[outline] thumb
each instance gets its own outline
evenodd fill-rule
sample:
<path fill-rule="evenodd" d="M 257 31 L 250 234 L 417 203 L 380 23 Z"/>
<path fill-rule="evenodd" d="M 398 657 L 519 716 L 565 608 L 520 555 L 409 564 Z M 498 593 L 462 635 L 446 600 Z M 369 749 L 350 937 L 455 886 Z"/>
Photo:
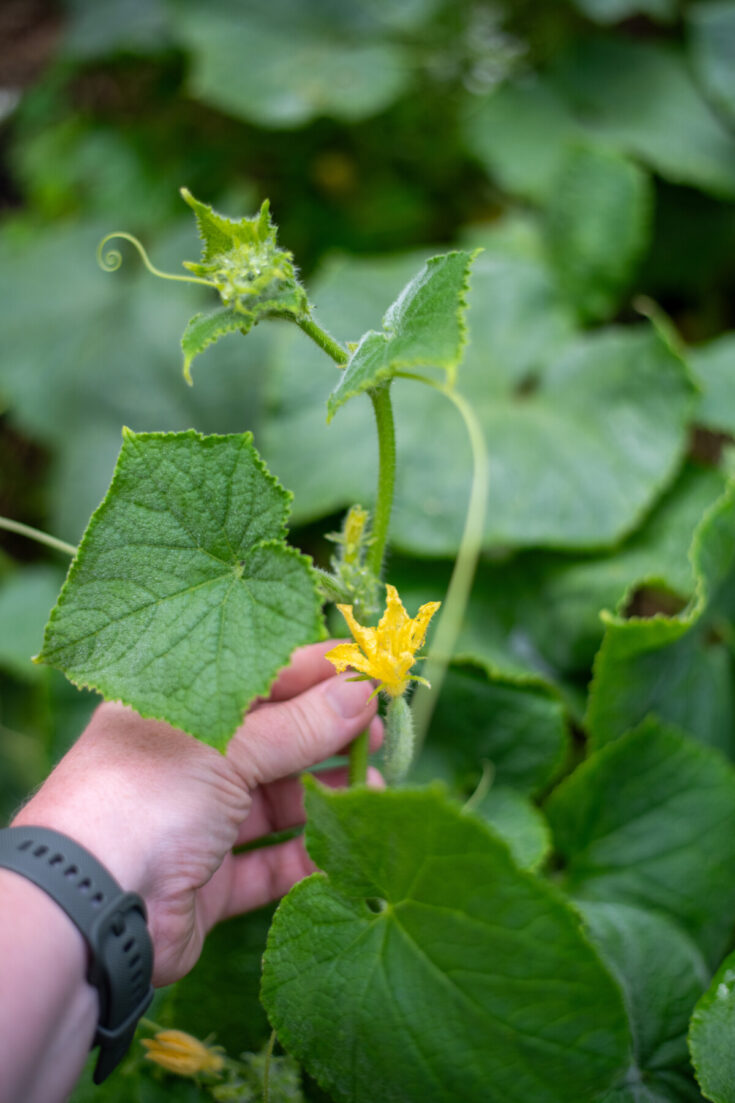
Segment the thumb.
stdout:
<path fill-rule="evenodd" d="M 305 769 L 343 750 L 347 744 L 369 726 L 377 711 L 377 700 L 368 701 L 375 688 L 371 682 L 351 680 L 349 675 L 337 675 L 286 701 L 266 704 L 249 714 L 230 742 L 227 752 L 228 758 L 250 788 Z"/>

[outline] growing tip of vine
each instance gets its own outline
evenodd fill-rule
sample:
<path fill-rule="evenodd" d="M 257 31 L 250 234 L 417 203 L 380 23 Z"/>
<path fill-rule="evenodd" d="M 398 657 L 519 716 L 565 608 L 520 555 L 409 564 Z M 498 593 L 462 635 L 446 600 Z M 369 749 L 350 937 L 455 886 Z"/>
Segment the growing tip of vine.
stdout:
<path fill-rule="evenodd" d="M 112 249 L 105 251 L 105 245 L 112 239 L 122 236 L 119 232 L 114 232 L 105 236 L 99 243 L 96 254 L 98 264 L 103 271 L 109 272 L 113 272 L 119 269 L 122 263 L 122 253 L 117 249 Z"/>

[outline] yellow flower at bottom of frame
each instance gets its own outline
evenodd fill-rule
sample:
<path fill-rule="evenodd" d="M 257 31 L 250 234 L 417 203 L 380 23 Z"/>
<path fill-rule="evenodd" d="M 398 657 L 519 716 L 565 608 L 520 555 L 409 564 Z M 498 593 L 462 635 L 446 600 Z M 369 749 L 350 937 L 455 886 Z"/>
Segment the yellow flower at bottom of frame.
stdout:
<path fill-rule="evenodd" d="M 152 1039 L 143 1039 L 142 1043 L 147 1050 L 146 1058 L 167 1070 L 182 1076 L 192 1077 L 203 1072 L 218 1074 L 222 1069 L 224 1064 L 223 1057 L 217 1051 L 185 1032 L 173 1029 L 158 1032 Z"/>
<path fill-rule="evenodd" d="M 423 644 L 430 621 L 441 602 L 430 602 L 421 606 L 415 618 L 409 617 L 394 586 L 386 584 L 387 601 L 385 612 L 376 628 L 362 626 L 354 618 L 352 605 L 337 605 L 347 623 L 356 643 L 339 644 L 325 655 L 339 673 L 350 667 L 379 682 L 378 688 L 395 698 L 404 694 L 410 680 L 423 680 L 409 673 L 416 660 L 416 653 Z"/>

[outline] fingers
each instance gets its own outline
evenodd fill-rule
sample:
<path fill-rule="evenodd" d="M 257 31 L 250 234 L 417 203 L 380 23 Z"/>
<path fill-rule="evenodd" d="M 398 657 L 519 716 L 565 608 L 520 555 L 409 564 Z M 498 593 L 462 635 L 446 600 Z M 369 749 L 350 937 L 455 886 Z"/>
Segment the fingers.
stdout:
<path fill-rule="evenodd" d="M 348 742 L 369 726 L 376 714 L 377 699 L 368 700 L 373 692 L 372 683 L 352 681 L 349 675 L 338 675 L 321 682 L 287 701 L 266 704 L 249 714 L 230 742 L 227 752 L 229 760 L 250 789 L 308 768 L 335 754 L 340 753 Z"/>
<path fill-rule="evenodd" d="M 296 649 L 292 655 L 290 665 L 280 672 L 270 692 L 268 700 L 272 702 L 286 700 L 303 692 L 312 686 L 335 675 L 335 667 L 324 658 L 325 654 L 335 646 L 337 640 L 328 640 Z"/>
<path fill-rule="evenodd" d="M 226 871 L 229 882 L 229 893 L 218 919 L 225 919 L 263 906 L 285 895 L 293 885 L 316 869 L 306 853 L 302 839 L 293 839 L 280 845 L 261 849 L 229 859 L 229 867 Z"/>
<path fill-rule="evenodd" d="M 241 826 L 235 845 L 241 845 L 278 831 L 283 831 L 304 823 L 303 786 L 298 778 L 285 778 L 255 791 L 251 810 Z M 332 789 L 346 786 L 348 779 L 348 767 L 339 767 L 318 773 L 317 780 Z M 371 768 L 368 772 L 367 784 L 374 788 L 383 788 L 385 783 L 378 770 Z"/>

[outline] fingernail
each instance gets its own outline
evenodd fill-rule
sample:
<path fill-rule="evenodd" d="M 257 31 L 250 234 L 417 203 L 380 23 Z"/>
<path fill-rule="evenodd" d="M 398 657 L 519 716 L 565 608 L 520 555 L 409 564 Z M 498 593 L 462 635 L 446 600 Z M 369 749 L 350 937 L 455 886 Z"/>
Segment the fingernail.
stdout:
<path fill-rule="evenodd" d="M 343 718 L 348 719 L 356 716 L 364 710 L 367 704 L 367 699 L 372 691 L 372 686 L 365 682 L 350 681 L 349 679 L 340 677 L 330 680 L 325 689 L 325 696 L 335 711 Z"/>

